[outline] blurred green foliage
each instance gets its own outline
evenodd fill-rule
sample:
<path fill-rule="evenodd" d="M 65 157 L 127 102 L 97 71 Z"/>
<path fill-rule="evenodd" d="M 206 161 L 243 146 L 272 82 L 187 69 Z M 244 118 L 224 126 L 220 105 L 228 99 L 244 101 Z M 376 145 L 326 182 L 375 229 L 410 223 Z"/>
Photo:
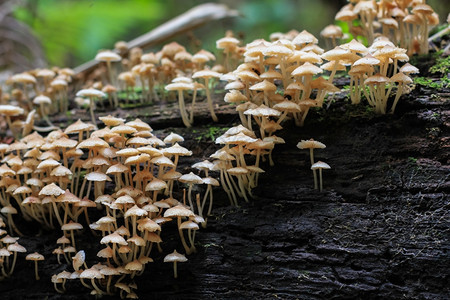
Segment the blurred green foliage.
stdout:
<path fill-rule="evenodd" d="M 116 41 L 131 39 L 146 32 L 151 28 L 149 24 L 158 20 L 160 16 L 165 14 L 166 7 L 159 1 L 137 0 L 80 0 L 76 1 L 52 0 L 29 0 L 29 5 L 18 8 L 15 12 L 15 17 L 30 25 L 42 42 L 50 64 L 62 66 L 78 64 L 94 57 L 98 50 L 107 47 L 111 48 Z"/>

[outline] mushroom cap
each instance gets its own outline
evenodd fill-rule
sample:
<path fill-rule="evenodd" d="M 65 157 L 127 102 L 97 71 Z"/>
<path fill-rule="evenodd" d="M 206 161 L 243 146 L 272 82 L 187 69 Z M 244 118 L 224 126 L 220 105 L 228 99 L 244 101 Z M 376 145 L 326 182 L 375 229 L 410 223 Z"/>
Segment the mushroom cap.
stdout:
<path fill-rule="evenodd" d="M 113 115 L 109 115 L 107 116 L 99 117 L 100 120 L 107 126 L 117 126 L 123 124 L 125 121 L 125 119 L 120 118 L 112 116 Z"/>
<path fill-rule="evenodd" d="M 242 167 L 236 167 L 228 169 L 227 168 L 227 172 L 232 175 L 236 176 L 243 175 L 248 173 L 248 170 L 246 168 Z"/>
<path fill-rule="evenodd" d="M 143 238 L 137 235 L 134 235 L 134 236 L 126 240 L 129 244 L 130 242 L 135 244 L 137 246 L 141 246 L 139 247 L 145 246 L 146 242 Z"/>
<path fill-rule="evenodd" d="M 322 149 L 326 148 L 326 145 L 318 141 L 316 141 L 312 139 L 308 140 L 302 140 L 297 144 L 297 148 L 302 149 Z"/>
<path fill-rule="evenodd" d="M 122 125 L 119 125 L 111 129 L 111 133 L 125 134 L 129 134 L 136 133 L 137 131 L 137 129 L 133 127 L 126 124 Z"/>
<path fill-rule="evenodd" d="M 389 78 L 378 73 L 366 79 L 364 82 L 365 85 L 373 85 L 378 84 L 385 83 L 389 82 Z"/>
<path fill-rule="evenodd" d="M 121 56 L 116 53 L 112 51 L 106 50 L 108 51 L 102 51 L 98 53 L 95 57 L 95 60 L 100 61 L 119 61 L 123 58 Z"/>
<path fill-rule="evenodd" d="M 26 252 L 26 248 L 16 242 L 12 244 L 10 244 L 8 245 L 7 250 L 11 252 L 19 252 L 23 253 Z"/>
<path fill-rule="evenodd" d="M 33 100 L 33 103 L 37 105 L 44 104 L 50 104 L 52 103 L 50 98 L 44 95 L 38 95 L 40 96 L 36 96 Z"/>
<path fill-rule="evenodd" d="M 64 224 L 61 226 L 61 230 L 66 231 L 78 230 L 83 229 L 83 227 L 80 223 L 72 222 L 74 221 L 69 221 L 69 223 L 65 224 Z"/>
<path fill-rule="evenodd" d="M 249 88 L 250 90 L 265 91 L 276 91 L 277 89 L 277 87 L 272 83 L 266 80 L 261 81 L 263 82 L 257 83 L 253 85 Z"/>
<path fill-rule="evenodd" d="M 406 75 L 402 72 L 398 72 L 398 73 L 391 77 L 390 80 L 392 82 L 397 82 L 402 83 L 409 84 L 413 83 L 412 79 L 408 76 Z"/>
<path fill-rule="evenodd" d="M 86 123 L 85 123 L 79 119 L 76 122 L 70 125 L 65 129 L 64 133 L 67 134 L 73 133 L 77 133 L 81 131 L 90 131 L 94 129 L 95 128 L 92 124 Z"/>
<path fill-rule="evenodd" d="M 164 216 L 165 218 L 170 217 L 187 217 L 194 216 L 194 213 L 189 209 L 181 205 L 178 205 L 168 209 L 164 212 Z"/>
<path fill-rule="evenodd" d="M 114 233 L 108 235 L 102 238 L 100 242 L 102 244 L 113 243 L 121 245 L 126 245 L 128 244 L 124 238 L 120 235 L 118 233 L 114 232 Z"/>
<path fill-rule="evenodd" d="M 145 218 L 138 221 L 138 228 L 140 231 L 144 231 L 145 230 L 149 232 L 151 232 L 160 231 L 161 229 L 160 225 L 159 225 L 154 221 L 148 218 Z"/>
<path fill-rule="evenodd" d="M 216 41 L 216 48 L 219 49 L 224 49 L 236 47 L 240 42 L 239 40 L 233 37 L 226 36 L 228 37 L 224 37 Z"/>
<path fill-rule="evenodd" d="M 211 77 L 220 78 L 222 74 L 211 70 L 206 69 L 204 70 L 195 72 L 192 76 L 192 78 L 205 78 L 206 80 Z"/>
<path fill-rule="evenodd" d="M 18 213 L 16 209 L 12 206 L 5 206 L 1 208 L 0 211 L 3 214 L 16 214 Z"/>
<path fill-rule="evenodd" d="M 202 169 L 206 169 L 211 170 L 211 169 L 213 166 L 213 165 L 210 161 L 206 160 L 200 162 L 198 162 L 192 165 L 193 168 L 196 168 L 202 170 Z"/>
<path fill-rule="evenodd" d="M 163 141 L 167 144 L 171 144 L 179 142 L 183 142 L 184 140 L 184 138 L 180 135 L 172 132 L 167 136 L 165 137 Z"/>
<path fill-rule="evenodd" d="M 181 146 L 177 143 L 174 144 L 174 145 L 168 148 L 162 149 L 162 153 L 165 155 L 173 155 L 186 156 L 190 156 L 192 155 L 192 151 L 190 151 L 187 149 Z"/>
<path fill-rule="evenodd" d="M 65 193 L 64 189 L 63 191 L 59 186 L 57 186 L 54 182 L 43 187 L 39 193 L 39 195 L 54 196 L 58 196 Z"/>
<path fill-rule="evenodd" d="M 19 73 L 21 74 L 16 74 L 11 77 L 11 79 L 13 82 L 17 82 L 25 84 L 34 84 L 37 82 L 34 76 L 31 75 L 27 73 Z"/>
<path fill-rule="evenodd" d="M 77 145 L 77 149 L 81 149 L 85 148 L 88 149 L 97 147 L 102 148 L 109 147 L 109 144 L 105 141 L 99 138 L 95 137 L 91 137 L 83 141 Z"/>
<path fill-rule="evenodd" d="M 178 253 L 175 249 L 174 252 L 169 254 L 164 257 L 164 262 L 185 262 L 188 260 L 185 256 L 185 255 Z"/>
<path fill-rule="evenodd" d="M 82 272 L 79 276 L 80 278 L 91 279 L 103 279 L 104 277 L 104 275 L 100 273 L 100 271 L 92 267 L 92 268 L 87 269 Z"/>
<path fill-rule="evenodd" d="M 201 184 L 203 183 L 202 178 L 196 175 L 192 172 L 188 173 L 190 174 L 185 174 L 183 175 L 179 178 L 177 179 L 181 182 L 191 184 Z"/>
<path fill-rule="evenodd" d="M 320 35 L 326 38 L 339 38 L 343 36 L 343 33 L 341 28 L 340 27 L 333 24 L 326 26 L 320 33 Z"/>
<path fill-rule="evenodd" d="M 322 69 L 308 62 L 307 62 L 293 70 L 291 74 L 293 76 L 297 76 L 314 75 L 322 73 L 323 71 Z"/>
<path fill-rule="evenodd" d="M 141 271 L 143 269 L 143 265 L 140 261 L 136 259 L 136 260 L 130 262 L 125 265 L 125 269 L 131 271 Z"/>
<path fill-rule="evenodd" d="M 301 109 L 299 105 L 293 102 L 288 100 L 284 100 L 284 101 L 278 103 L 273 106 L 273 108 L 281 111 L 292 112 L 299 112 Z"/>
<path fill-rule="evenodd" d="M 25 258 L 26 260 L 37 261 L 43 261 L 45 259 L 43 255 L 42 255 L 37 252 L 33 252 L 35 253 L 28 254 Z"/>
<path fill-rule="evenodd" d="M 146 210 L 140 208 L 136 205 L 134 205 L 134 206 L 127 210 L 125 213 L 124 217 L 126 218 L 134 216 L 138 217 L 145 216 L 148 214 Z"/>
<path fill-rule="evenodd" d="M 199 228 L 199 226 L 194 222 L 189 220 L 187 221 L 186 221 L 180 224 L 179 230 L 180 229 L 185 229 L 198 230 Z"/>
<path fill-rule="evenodd" d="M 305 30 L 304 30 L 298 34 L 293 40 L 293 44 L 297 45 L 310 44 L 316 44 L 318 43 L 318 39 L 313 35 Z"/>
<path fill-rule="evenodd" d="M 21 108 L 17 106 L 11 105 L 0 105 L 0 114 L 8 116 L 14 116 L 19 115 L 24 113 L 24 110 Z"/>
<path fill-rule="evenodd" d="M 192 90 L 194 87 L 192 83 L 178 82 L 174 82 L 176 83 L 171 83 L 167 85 L 166 85 L 165 89 L 169 91 L 179 91 L 188 90 Z"/>
<path fill-rule="evenodd" d="M 269 107 L 263 104 L 255 108 L 249 109 L 248 109 L 243 113 L 246 115 L 258 116 L 262 117 L 279 116 L 281 115 L 281 112 L 275 109 Z M 253 142 L 255 141 L 250 141 Z"/>
<path fill-rule="evenodd" d="M 331 169 L 331 168 L 327 163 L 320 161 L 318 161 L 312 165 L 311 168 L 312 170 L 321 169 Z"/>
<path fill-rule="evenodd" d="M 354 52 L 364 54 L 368 53 L 368 50 L 366 46 L 354 39 L 348 43 L 340 45 L 341 48 L 343 49 L 347 49 Z"/>
<path fill-rule="evenodd" d="M 166 188 L 167 188 L 167 183 L 161 179 L 155 178 L 147 184 L 145 188 L 145 191 L 157 191 L 162 190 Z"/>
<path fill-rule="evenodd" d="M 79 91 L 76 94 L 77 97 L 105 97 L 106 95 L 106 94 L 99 90 L 95 89 L 83 89 Z"/>
<path fill-rule="evenodd" d="M 402 72 L 406 74 L 415 74 L 419 73 L 419 69 L 412 65 L 408 63 L 407 63 L 400 68 L 400 72 Z"/>

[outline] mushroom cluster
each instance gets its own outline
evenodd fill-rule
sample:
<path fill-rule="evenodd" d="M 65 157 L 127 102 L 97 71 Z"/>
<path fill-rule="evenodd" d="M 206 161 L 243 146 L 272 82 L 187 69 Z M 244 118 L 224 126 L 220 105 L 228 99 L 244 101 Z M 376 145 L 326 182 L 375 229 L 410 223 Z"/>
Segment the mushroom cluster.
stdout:
<path fill-rule="evenodd" d="M 288 117 L 293 117 L 297 126 L 303 126 L 306 117 L 311 107 L 322 107 L 326 94 L 341 91 L 332 84 L 332 78 L 327 81 L 321 75 L 324 70 L 330 70 L 335 66 L 329 63 L 319 67 L 323 62 L 322 55 L 324 50 L 317 45 L 318 39 L 306 31 L 298 32 L 292 31 L 283 35 L 279 33 L 270 35 L 274 41 L 256 40 L 246 45 L 244 54 L 245 62 L 239 65 L 233 72 L 223 75 L 220 79 L 228 82 L 225 89 L 230 91 L 225 97 L 226 102 L 236 104 L 236 109 L 239 113 L 242 125 L 253 131 L 252 123 L 255 122 L 259 128 L 259 134 L 262 139 L 283 128 L 280 124 Z"/>
<path fill-rule="evenodd" d="M 350 97 L 352 104 L 359 104 L 363 93 L 370 106 L 374 107 L 377 114 L 384 114 L 388 112 L 388 102 L 392 89 L 396 87 L 396 95 L 390 107 L 390 113 L 394 113 L 397 104 L 401 95 L 408 91 L 408 85 L 413 83 L 412 79 L 407 75 L 412 74 L 416 74 L 420 71 L 415 67 L 407 63 L 409 59 L 405 49 L 397 47 L 385 37 L 378 37 L 368 49 L 355 40 L 337 47 L 331 51 L 352 53 L 353 57 L 350 62 L 350 69 L 348 73 L 350 76 Z M 400 62 L 404 65 L 399 67 Z"/>
<path fill-rule="evenodd" d="M 377 36 L 382 35 L 387 37 L 399 47 L 407 49 L 408 56 L 415 53 L 424 54 L 428 53 L 428 34 L 431 28 L 439 23 L 439 15 L 433 10 L 431 6 L 427 5 L 425 0 L 380 0 L 376 1 L 368 0 L 362 0 L 360 1 L 349 1 L 350 3 L 342 7 L 335 17 L 335 20 L 345 22 L 349 28 L 349 32 L 355 39 L 360 36 L 367 38 L 368 43 L 372 44 Z M 323 36 L 328 38 L 329 30 L 323 30 Z"/>
<path fill-rule="evenodd" d="M 123 119 L 111 116 L 100 117 L 104 128 L 95 130 L 94 125 L 79 120 L 63 130 L 54 130 L 45 138 L 35 132 L 9 145 L 0 144 L 1 163 L 0 168 L 0 216 L 6 220 L 1 226 L 7 226 L 11 235 L 22 235 L 14 220 L 20 210 L 20 219 L 37 221 L 44 227 L 51 229 L 61 227 L 62 233 L 54 253 L 60 263 L 63 256 L 68 264 L 77 258 L 76 236 L 81 230 L 101 231 L 101 243 L 105 248 L 99 251 L 98 256 L 105 261 L 90 268 L 81 263 L 68 278 L 63 279 L 65 273 L 54 275 L 55 288 L 59 291 L 65 291 L 65 279 L 90 278 L 92 282 L 83 284 L 90 287 L 97 295 L 114 293 L 118 288 L 113 285 L 122 283 L 143 272 L 146 264 L 152 261 L 151 256 L 152 249 L 163 250 L 160 246 L 162 225 L 176 218 L 180 240 L 187 255 L 197 251 L 194 244 L 195 234 L 201 224 L 206 224 L 201 212 L 207 207 L 211 210 L 213 196 L 211 187 L 220 185 L 217 180 L 208 176 L 208 171 L 213 168 L 212 163 L 202 162 L 193 166 L 204 171 L 206 176 L 202 178 L 192 173 L 184 175 L 176 171 L 180 156 L 191 156 L 192 152 L 180 145 L 185 140 L 179 135 L 171 133 L 162 140 L 155 136 L 148 124 L 138 119 L 127 122 Z M 188 192 L 181 203 L 172 197 L 175 181 L 188 185 Z M 193 201 L 191 189 L 194 184 L 208 184 L 202 201 L 199 193 Z M 1 261 L 4 276 L 11 274 L 15 263 L 3 257 Z M 105 213 L 98 221 L 91 222 L 89 208 L 101 208 Z M 14 250 L 0 244 L 5 257 Z M 6 237 L 1 242 L 13 240 Z M 95 275 L 91 279 L 88 270 Z M 2 228 L 1 234 L 7 234 Z"/>

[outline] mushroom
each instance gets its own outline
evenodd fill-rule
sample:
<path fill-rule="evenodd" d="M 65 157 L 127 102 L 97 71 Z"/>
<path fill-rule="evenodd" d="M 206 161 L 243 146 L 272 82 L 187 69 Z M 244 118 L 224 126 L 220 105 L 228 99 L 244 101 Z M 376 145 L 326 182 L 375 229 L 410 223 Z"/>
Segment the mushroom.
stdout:
<path fill-rule="evenodd" d="M 320 188 L 320 192 L 322 192 L 323 188 L 322 173 L 322 169 L 331 169 L 331 168 L 327 163 L 320 161 L 319 161 L 315 163 L 310 168 L 314 171 L 318 169 L 319 171 Z"/>
<path fill-rule="evenodd" d="M 116 62 L 122 60 L 121 56 L 114 52 L 107 50 L 109 51 L 104 51 L 100 52 L 95 56 L 95 60 L 99 61 L 103 61 L 106 62 L 109 76 L 108 79 L 110 84 L 114 84 L 113 75 L 111 66 L 111 62 Z"/>
<path fill-rule="evenodd" d="M 88 97 L 90 101 L 90 108 L 91 120 L 94 125 L 96 125 L 96 119 L 94 113 L 94 99 L 97 98 L 104 97 L 107 95 L 106 94 L 99 90 L 93 89 L 85 89 L 78 91 L 76 94 L 77 97 Z"/>
<path fill-rule="evenodd" d="M 185 174 L 178 178 L 178 181 L 188 184 L 189 187 L 188 192 L 188 198 L 191 210 L 193 211 L 194 209 L 191 193 L 193 185 L 194 184 L 201 184 L 203 183 L 202 178 L 190 172 L 189 174 Z"/>
<path fill-rule="evenodd" d="M 24 111 L 22 108 L 12 105 L 0 105 L 0 115 L 4 115 L 6 119 L 8 125 L 13 135 L 17 140 L 18 138 L 18 136 L 16 132 L 14 131 L 12 122 L 11 121 L 11 116 L 15 116 L 20 115 L 24 113 Z"/>
<path fill-rule="evenodd" d="M 36 280 L 40 280 L 40 278 L 38 274 L 38 261 L 42 261 L 44 260 L 44 256 L 36 252 L 30 254 L 28 254 L 25 259 L 28 260 L 34 261 L 35 269 L 35 276 Z"/>
<path fill-rule="evenodd" d="M 192 90 L 193 88 L 193 84 L 191 83 L 180 82 L 176 82 L 170 84 L 165 87 L 166 90 L 171 91 L 173 90 L 178 91 L 179 108 L 182 119 L 183 122 L 186 127 L 190 127 L 192 126 L 186 111 L 183 93 L 184 90 Z"/>
<path fill-rule="evenodd" d="M 205 86 L 208 105 L 210 112 L 212 118 L 214 122 L 218 122 L 218 119 L 214 111 L 214 108 L 213 103 L 211 97 L 211 93 L 209 85 L 210 83 L 210 78 L 220 78 L 222 74 L 206 69 L 201 71 L 195 72 L 192 76 L 192 78 L 203 78 L 205 82 Z"/>
<path fill-rule="evenodd" d="M 314 165 L 314 157 L 313 150 L 316 149 L 322 149 L 326 148 L 326 145 L 318 141 L 313 140 L 315 139 L 312 139 L 308 140 L 302 140 L 297 144 L 297 148 L 302 149 L 310 149 L 310 156 L 311 166 Z M 317 176 L 314 168 L 313 170 L 314 180 L 314 188 L 318 190 Z"/>
<path fill-rule="evenodd" d="M 186 243 L 181 227 L 181 218 L 184 217 L 189 217 L 194 216 L 193 212 L 187 208 L 181 205 L 178 205 L 173 207 L 166 210 L 164 214 L 164 218 L 178 217 L 177 218 L 177 222 L 179 234 L 184 248 L 187 254 L 190 254 L 191 252 L 190 248 Z"/>
<path fill-rule="evenodd" d="M 174 251 L 174 252 L 169 254 L 164 257 L 164 262 L 173 262 L 174 279 L 178 277 L 177 268 L 177 262 L 186 262 L 187 260 L 187 259 L 184 255 L 179 253 L 175 250 Z"/>

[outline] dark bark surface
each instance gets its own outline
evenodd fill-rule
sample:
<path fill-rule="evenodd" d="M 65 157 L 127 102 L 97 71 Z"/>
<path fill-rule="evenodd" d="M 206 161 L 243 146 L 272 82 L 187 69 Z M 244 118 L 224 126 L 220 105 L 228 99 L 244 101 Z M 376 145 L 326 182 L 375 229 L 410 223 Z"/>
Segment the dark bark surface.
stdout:
<path fill-rule="evenodd" d="M 260 176 L 259 186 L 253 191 L 254 197 L 249 204 L 241 200 L 241 207 L 230 207 L 225 193 L 216 189 L 213 216 L 208 219 L 208 226 L 197 233 L 197 253 L 189 256 L 189 261 L 179 265 L 179 279 L 172 279 L 172 266 L 161 261 L 164 255 L 175 248 L 183 250 L 175 234 L 162 235 L 164 254 L 153 252 L 154 263 L 148 266 L 144 274 L 136 279 L 138 296 L 142 299 L 424 299 L 448 299 L 450 292 L 449 219 L 450 165 L 449 148 L 450 106 L 448 89 L 434 90 L 417 86 L 413 92 L 400 100 L 395 115 L 375 115 L 363 105 L 351 106 L 337 96 L 328 108 L 311 112 L 303 128 L 298 128 L 287 122 L 279 135 L 286 139 L 286 144 L 276 146 L 273 155 L 276 166 L 270 167 L 266 161 L 262 167 L 267 172 Z M 67 294 L 57 295 L 50 281 L 50 276 L 69 267 L 58 264 L 51 253 L 61 232 L 39 231 L 35 224 L 18 223 L 26 234 L 20 241 L 29 252 L 40 251 L 47 259 L 40 266 L 41 281 L 34 281 L 33 266 L 20 254 L 17 267 L 12 277 L 0 282 L 0 299 L 89 299 L 89 291 L 78 282 L 67 282 Z M 150 124 L 161 137 L 173 131 L 186 136 L 184 146 L 195 152 L 192 157 L 180 159 L 180 172 L 189 172 L 191 164 L 206 158 L 220 147 L 212 142 L 210 135 L 237 124 L 238 119 L 229 105 L 220 105 L 219 124 L 211 124 L 205 109 L 200 109 L 193 131 L 183 128 L 179 118 L 170 105 L 160 112 L 149 107 L 116 111 L 121 117 L 139 117 Z M 327 148 L 315 151 L 316 160 L 326 161 L 333 169 L 323 171 L 324 192 L 314 191 L 308 151 L 295 148 L 298 141 L 313 138 L 326 144 Z M 87 253 L 88 266 L 96 263 L 95 254 L 100 249 L 99 238 L 86 231 L 77 238 L 77 245 Z M 210 126 L 217 127 L 213 133 Z"/>

